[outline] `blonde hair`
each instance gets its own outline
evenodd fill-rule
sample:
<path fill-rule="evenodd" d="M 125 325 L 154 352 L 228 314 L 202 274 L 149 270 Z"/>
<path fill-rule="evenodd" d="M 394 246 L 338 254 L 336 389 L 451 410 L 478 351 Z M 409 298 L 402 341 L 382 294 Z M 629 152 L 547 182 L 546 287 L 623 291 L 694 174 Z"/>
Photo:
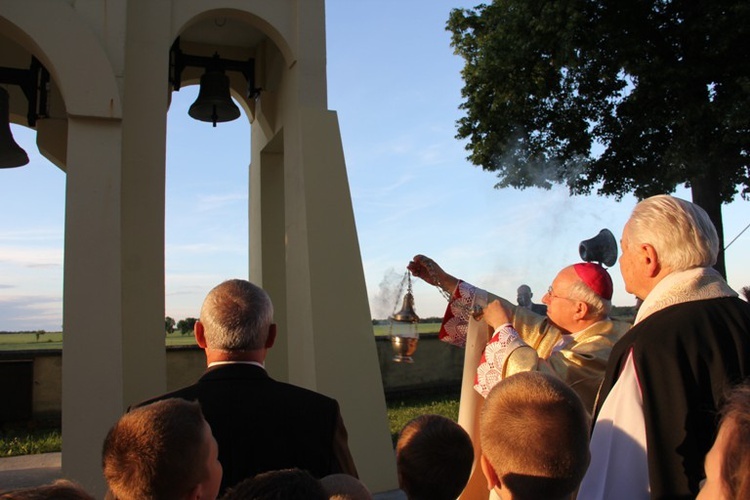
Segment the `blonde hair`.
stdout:
<path fill-rule="evenodd" d="M 318 500 L 328 500 L 328 495 L 320 481 L 311 475 L 308 471 L 297 468 L 291 468 L 264 472 L 243 480 L 231 488 L 222 496 L 222 500 L 270 500 L 293 499 Z"/>
<path fill-rule="evenodd" d="M 94 497 L 88 493 L 79 485 L 72 481 L 64 479 L 59 479 L 50 484 L 34 487 L 24 488 L 0 492 L 0 500 L 44 500 L 48 499 L 63 500 L 94 500 Z"/>
<path fill-rule="evenodd" d="M 750 468 L 750 386 L 746 383 L 737 386 L 731 391 L 722 411 L 722 426 L 731 424 L 729 428 L 730 434 L 727 438 L 721 467 L 722 475 L 722 481 L 730 494 L 729 498 L 739 500 L 750 498 L 750 476 L 748 472 Z"/>
<path fill-rule="evenodd" d="M 516 499 L 563 498 L 568 496 L 579 486 L 589 462 L 589 422 L 588 415 L 581 401 L 574 391 L 558 378 L 538 372 L 522 372 L 501 380 L 490 392 L 484 404 L 480 418 L 480 437 L 482 453 L 497 475 L 500 482 L 510 490 Z"/>
<path fill-rule="evenodd" d="M 108 485 L 118 500 L 140 500 L 145 499 L 178 500 L 184 497 L 209 474 L 206 465 L 209 448 L 204 435 L 206 423 L 198 403 L 176 398 L 171 398 L 140 407 L 122 416 L 109 431 L 104 442 L 102 456 L 103 473 Z"/>
<path fill-rule="evenodd" d="M 423 415 L 413 419 L 404 426 L 400 433 L 396 448 L 396 456 L 399 484 L 410 500 L 453 500 L 459 495 L 468 482 L 474 457 L 473 445 L 467 432 L 454 421 L 439 415 Z"/>
<path fill-rule="evenodd" d="M 329 495 L 329 500 L 372 500 L 372 495 L 365 485 L 358 479 L 350 475 L 342 473 L 336 473 L 323 477 L 320 481 L 327 494 Z"/>

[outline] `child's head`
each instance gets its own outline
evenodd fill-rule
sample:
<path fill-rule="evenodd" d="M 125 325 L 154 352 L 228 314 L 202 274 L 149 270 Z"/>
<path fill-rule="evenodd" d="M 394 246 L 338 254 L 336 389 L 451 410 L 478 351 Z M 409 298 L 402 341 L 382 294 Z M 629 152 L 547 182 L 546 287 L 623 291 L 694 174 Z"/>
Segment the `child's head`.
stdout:
<path fill-rule="evenodd" d="M 341 473 L 336 473 L 323 477 L 320 481 L 328 496 L 329 500 L 372 500 L 372 495 L 365 485 L 358 479 L 350 475 Z"/>
<path fill-rule="evenodd" d="M 750 498 L 750 476 L 748 472 L 750 468 L 750 385 L 742 384 L 733 389 L 723 407 L 721 424 L 714 445 L 707 455 L 705 461 L 706 480 L 697 498 L 701 499 L 723 499 L 730 500 Z"/>
<path fill-rule="evenodd" d="M 412 420 L 404 426 L 399 437 L 396 449 L 399 484 L 410 500 L 428 500 L 455 499 L 465 487 L 470 474 L 474 456 L 471 440 L 465 430 L 452 420 L 438 415 L 423 415 Z"/>
<path fill-rule="evenodd" d="M 484 404 L 480 420 L 480 436 L 482 452 L 482 465 L 490 489 L 496 489 L 502 498 L 527 499 L 544 498 L 548 499 L 567 498 L 577 488 L 588 466 L 589 460 L 589 418 L 579 398 L 574 391 L 558 378 L 537 372 L 522 372 L 502 380 L 490 392 Z"/>
<path fill-rule="evenodd" d="M 46 484 L 41 486 L 24 488 L 0 492 L 0 500 L 46 500 L 50 499 L 61 500 L 94 500 L 94 497 L 88 493 L 78 484 L 69 480 L 63 479 L 59 479 L 50 484 Z"/>
<path fill-rule="evenodd" d="M 328 495 L 320 481 L 311 475 L 308 471 L 296 468 L 264 472 L 244 480 L 232 487 L 222 496 L 220 500 L 283 500 L 294 499 L 317 500 L 328 500 Z"/>
<path fill-rule="evenodd" d="M 110 489 L 119 500 L 150 498 L 164 498 L 177 499 L 188 498 L 197 493 L 203 498 L 214 499 L 218 494 L 223 470 L 218 460 L 218 447 L 209 425 L 204 419 L 199 404 L 180 399 L 166 399 L 136 409 L 122 416 L 109 431 L 104 442 L 102 455 L 103 473 Z"/>

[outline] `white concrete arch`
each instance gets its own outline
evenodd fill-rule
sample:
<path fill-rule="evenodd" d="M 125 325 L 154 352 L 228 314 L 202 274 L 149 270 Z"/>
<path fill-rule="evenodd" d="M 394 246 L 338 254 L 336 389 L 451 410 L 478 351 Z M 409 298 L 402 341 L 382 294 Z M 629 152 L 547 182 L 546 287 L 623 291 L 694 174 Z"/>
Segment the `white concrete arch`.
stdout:
<path fill-rule="evenodd" d="M 66 149 L 66 224 L 63 316 L 65 331 L 76 332 L 66 339 L 63 372 L 63 473 L 100 497 L 105 492 L 100 467 L 101 442 L 112 423 L 131 404 L 165 392 L 164 305 L 164 231 L 166 114 L 169 104 L 169 47 L 180 33 L 202 54 L 214 46 L 243 57 L 255 57 L 262 94 L 255 102 L 237 99 L 256 121 L 251 129 L 250 196 L 250 279 L 266 288 L 274 299 L 281 338 L 267 367 L 273 376 L 338 398 L 349 434 L 350 446 L 362 479 L 375 492 L 396 487 L 396 475 L 345 162 L 337 115 L 327 108 L 325 27 L 325 0 L 91 0 L 76 2 L 53 0 L 0 0 L 0 33 L 30 49 L 51 71 L 67 107 L 64 113 Z M 231 39 L 213 31 L 203 37 L 206 21 L 221 15 L 257 31 L 257 37 Z M 190 71 L 183 80 L 194 79 L 198 71 Z M 243 96 L 238 82 L 234 94 Z"/>
<path fill-rule="evenodd" d="M 52 0 L 37 0 L 33 2 L 21 2 L 10 0 L 0 0 L 0 31 L 27 49 L 45 65 L 60 89 L 69 115 L 111 119 L 122 118 L 122 107 L 119 91 L 112 66 L 98 39 L 69 3 Z M 44 17 L 38 14 L 44 10 Z"/>
<path fill-rule="evenodd" d="M 193 0 L 183 2 L 175 6 L 172 13 L 172 35 L 173 39 L 192 25 L 202 20 L 213 17 L 230 17 L 243 21 L 264 33 L 277 47 L 281 53 L 288 68 L 297 58 L 294 50 L 295 30 L 290 17 L 286 15 L 287 10 L 274 5 L 283 2 L 289 4 L 296 4 L 291 0 L 276 0 L 272 2 L 261 0 L 226 0 L 222 1 Z"/>

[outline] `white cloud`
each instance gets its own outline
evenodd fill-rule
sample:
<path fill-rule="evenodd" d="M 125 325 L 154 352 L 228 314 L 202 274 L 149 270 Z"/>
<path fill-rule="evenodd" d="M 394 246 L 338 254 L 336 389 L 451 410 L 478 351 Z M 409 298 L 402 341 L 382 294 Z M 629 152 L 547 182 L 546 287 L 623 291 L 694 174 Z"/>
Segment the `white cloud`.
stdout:
<path fill-rule="evenodd" d="M 199 195 L 196 204 L 196 210 L 200 212 L 205 212 L 218 210 L 237 205 L 240 201 L 247 208 L 248 195 L 245 191 L 244 193 L 230 193 L 207 195 Z"/>
<path fill-rule="evenodd" d="M 0 245 L 0 263 L 29 268 L 58 268 L 62 266 L 63 258 L 63 251 L 62 246 L 55 248 L 41 248 Z"/>

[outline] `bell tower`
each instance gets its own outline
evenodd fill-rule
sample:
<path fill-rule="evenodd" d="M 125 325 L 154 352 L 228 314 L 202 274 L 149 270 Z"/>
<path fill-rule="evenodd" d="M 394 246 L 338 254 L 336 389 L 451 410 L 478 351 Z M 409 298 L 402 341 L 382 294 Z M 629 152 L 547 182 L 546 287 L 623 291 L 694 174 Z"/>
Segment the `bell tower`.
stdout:
<path fill-rule="evenodd" d="M 20 91 L 10 91 L 9 112 L 11 120 L 36 129 L 40 152 L 66 173 L 63 321 L 63 473 L 99 497 L 105 492 L 100 467 L 101 444 L 108 429 L 130 405 L 166 391 L 164 332 L 164 233 L 166 121 L 170 93 L 182 85 L 201 84 L 202 94 L 189 114 L 217 126 L 237 113 L 225 106 L 228 91 L 251 121 L 249 179 L 249 279 L 267 290 L 274 303 L 279 336 L 265 363 L 272 377 L 312 389 L 338 399 L 349 436 L 349 444 L 361 478 L 374 493 L 397 488 L 393 454 L 337 115 L 327 108 L 325 0 L 248 0 L 157 2 L 150 0 L 96 0 L 81 2 L 0 0 L 0 67 L 19 67 L 36 57 L 50 73 L 48 114 L 34 124 L 25 121 Z M 201 59 L 187 61 L 175 85 L 175 42 L 184 53 Z M 239 70 L 226 61 L 242 62 Z"/>

